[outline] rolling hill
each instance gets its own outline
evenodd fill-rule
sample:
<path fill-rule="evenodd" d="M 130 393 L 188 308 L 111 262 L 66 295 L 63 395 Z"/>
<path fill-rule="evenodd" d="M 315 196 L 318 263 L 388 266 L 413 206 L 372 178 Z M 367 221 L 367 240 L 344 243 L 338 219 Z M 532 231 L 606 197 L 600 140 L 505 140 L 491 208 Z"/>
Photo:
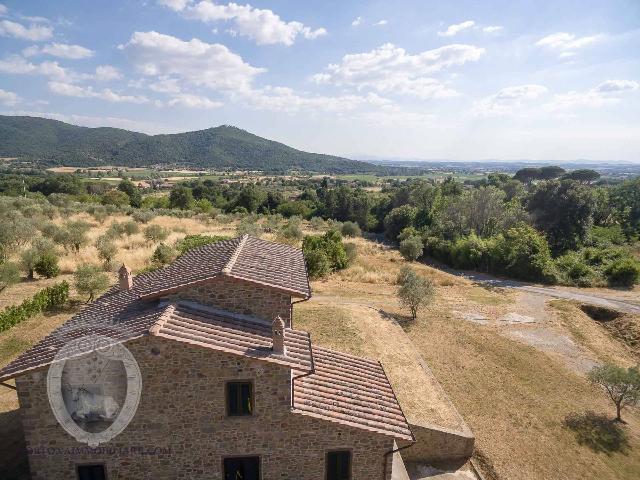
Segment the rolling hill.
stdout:
<path fill-rule="evenodd" d="M 84 167 L 108 165 L 142 167 L 157 165 L 225 169 L 245 169 L 269 171 L 301 170 L 336 173 L 378 172 L 387 169 L 368 163 L 334 156 L 301 151 L 280 143 L 263 138 L 232 126 L 224 126 L 176 134 L 151 135 L 114 128 L 92 128 L 76 126 L 59 121 L 37 117 L 19 116 L 0 116 L 0 157 L 16 157 L 50 166 L 57 165 Z"/>

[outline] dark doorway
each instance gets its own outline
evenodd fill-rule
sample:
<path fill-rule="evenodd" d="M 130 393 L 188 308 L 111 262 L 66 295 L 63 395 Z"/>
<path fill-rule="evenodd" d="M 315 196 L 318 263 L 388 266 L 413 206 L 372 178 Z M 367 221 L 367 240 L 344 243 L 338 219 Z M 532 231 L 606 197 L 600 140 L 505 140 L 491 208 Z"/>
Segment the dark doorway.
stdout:
<path fill-rule="evenodd" d="M 260 480 L 260 464 L 259 457 L 255 456 L 251 457 L 242 457 L 224 458 L 224 480 Z"/>
<path fill-rule="evenodd" d="M 101 464 L 95 464 L 93 465 L 78 465 L 77 468 L 78 480 L 106 480 L 105 466 Z"/>

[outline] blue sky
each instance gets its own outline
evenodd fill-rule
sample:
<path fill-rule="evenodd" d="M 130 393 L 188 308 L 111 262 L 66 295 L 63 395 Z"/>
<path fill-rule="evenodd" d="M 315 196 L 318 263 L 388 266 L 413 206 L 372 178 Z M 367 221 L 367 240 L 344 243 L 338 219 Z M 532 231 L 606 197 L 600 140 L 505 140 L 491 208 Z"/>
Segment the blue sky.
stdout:
<path fill-rule="evenodd" d="M 361 158 L 450 159 L 539 159 L 562 160 L 579 159 L 640 161 L 640 0 L 573 1 L 426 1 L 264 1 L 229 3 L 209 0 L 22 1 L 0 3 L 0 113 L 41 115 L 85 126 L 113 126 L 151 133 L 170 133 L 231 124 L 302 149 Z"/>

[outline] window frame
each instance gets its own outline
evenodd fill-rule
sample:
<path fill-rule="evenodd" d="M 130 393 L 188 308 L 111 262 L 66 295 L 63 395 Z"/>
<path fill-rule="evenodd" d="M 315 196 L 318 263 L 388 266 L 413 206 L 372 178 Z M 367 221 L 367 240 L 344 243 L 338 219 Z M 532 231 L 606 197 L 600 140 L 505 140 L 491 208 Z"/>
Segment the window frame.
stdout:
<path fill-rule="evenodd" d="M 263 477 L 262 472 L 262 456 L 257 454 L 240 454 L 236 455 L 223 455 L 221 460 L 222 476 L 223 480 L 226 474 L 225 465 L 225 460 L 230 459 L 243 459 L 256 458 L 258 462 L 258 479 L 262 480 Z"/>
<path fill-rule="evenodd" d="M 348 448 L 337 448 L 326 450 L 325 455 L 325 472 L 324 479 L 329 480 L 329 458 L 330 454 L 335 453 L 348 453 L 349 457 L 349 468 L 348 479 L 353 480 L 353 459 L 354 457 L 352 448 Z"/>
<path fill-rule="evenodd" d="M 105 462 L 85 462 L 83 463 L 76 463 L 75 465 L 76 475 L 76 479 L 80 480 L 80 468 L 82 467 L 97 466 L 101 466 L 103 470 L 104 474 L 104 479 L 107 480 L 109 479 L 107 467 Z"/>
<path fill-rule="evenodd" d="M 225 390 L 225 412 L 227 417 L 232 418 L 241 418 L 254 417 L 256 409 L 255 394 L 255 388 L 253 380 L 249 379 L 240 379 L 238 380 L 230 380 L 226 381 L 224 386 Z M 252 408 L 250 413 L 231 414 L 230 389 L 230 385 L 243 385 L 248 384 L 250 389 L 249 396 L 251 403 Z"/>

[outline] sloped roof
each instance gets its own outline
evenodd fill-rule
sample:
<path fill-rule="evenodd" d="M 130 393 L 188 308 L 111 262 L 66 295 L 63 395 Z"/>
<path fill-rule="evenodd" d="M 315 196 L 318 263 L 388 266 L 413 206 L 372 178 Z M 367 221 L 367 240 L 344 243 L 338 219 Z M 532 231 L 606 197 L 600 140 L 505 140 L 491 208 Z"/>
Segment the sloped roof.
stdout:
<path fill-rule="evenodd" d="M 293 412 L 359 428 L 405 440 L 412 441 L 413 437 L 409 426 L 382 366 L 379 362 L 319 347 L 313 347 L 313 354 L 315 369 L 313 374 L 294 379 L 294 407 Z"/>
<path fill-rule="evenodd" d="M 266 286 L 287 292 L 294 296 L 305 298 L 309 298 L 311 294 L 303 253 L 295 247 L 267 241 L 246 235 L 243 236 L 192 249 L 169 265 L 151 275 L 139 291 L 142 298 L 150 298 L 168 293 L 189 285 L 209 280 L 221 276 L 225 276 Z"/>
<path fill-rule="evenodd" d="M 274 355 L 272 351 L 272 331 L 270 323 L 256 321 L 244 316 L 222 311 L 187 302 L 181 302 L 175 305 L 170 305 L 155 326 L 150 330 L 153 335 L 237 355 L 245 356 L 283 365 L 305 371 L 312 371 L 311 343 L 308 332 L 285 328 L 285 336 L 286 356 Z"/>

